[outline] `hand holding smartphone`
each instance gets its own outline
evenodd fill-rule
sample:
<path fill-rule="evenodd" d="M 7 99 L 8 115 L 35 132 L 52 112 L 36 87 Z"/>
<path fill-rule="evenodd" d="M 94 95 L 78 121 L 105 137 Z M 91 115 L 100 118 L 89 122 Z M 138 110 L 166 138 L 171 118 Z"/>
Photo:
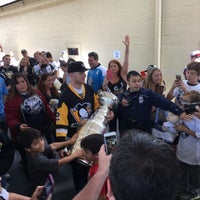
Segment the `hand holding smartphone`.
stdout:
<path fill-rule="evenodd" d="M 181 77 L 181 75 L 176 75 L 176 79 L 180 81 L 182 80 Z"/>
<path fill-rule="evenodd" d="M 46 181 L 43 189 L 38 199 L 41 200 L 47 200 L 50 194 L 53 192 L 55 182 L 54 184 L 54 181 L 53 176 L 50 174 L 49 174 Z"/>
<path fill-rule="evenodd" d="M 118 143 L 118 136 L 116 132 L 107 132 L 109 133 L 104 133 L 104 140 L 105 150 L 107 155 L 111 153 L 114 149 Z"/>
<path fill-rule="evenodd" d="M 112 74 L 111 70 L 107 70 L 107 79 L 108 81 L 112 80 Z"/>

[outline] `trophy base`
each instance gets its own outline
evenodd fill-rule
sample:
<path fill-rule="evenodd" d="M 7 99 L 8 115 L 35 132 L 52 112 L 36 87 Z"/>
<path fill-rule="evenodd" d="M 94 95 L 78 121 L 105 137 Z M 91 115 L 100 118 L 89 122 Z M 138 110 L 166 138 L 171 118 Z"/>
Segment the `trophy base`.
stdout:
<path fill-rule="evenodd" d="M 76 163 L 77 161 L 78 163 L 83 165 L 87 167 L 90 167 L 92 165 L 85 160 L 83 159 L 76 159 Z"/>

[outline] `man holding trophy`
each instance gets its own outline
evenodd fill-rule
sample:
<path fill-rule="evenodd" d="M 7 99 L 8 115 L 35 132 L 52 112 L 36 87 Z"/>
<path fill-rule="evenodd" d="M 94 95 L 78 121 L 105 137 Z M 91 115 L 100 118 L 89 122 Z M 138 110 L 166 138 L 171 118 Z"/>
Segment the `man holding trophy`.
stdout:
<path fill-rule="evenodd" d="M 82 124 L 89 118 L 100 105 L 98 100 L 98 96 L 94 92 L 91 86 L 85 84 L 85 78 L 86 76 L 85 71 L 89 70 L 86 69 L 83 62 L 78 61 L 70 64 L 68 68 L 68 72 L 71 80 L 64 91 L 61 94 L 57 110 L 56 123 L 56 137 L 57 141 L 61 141 L 69 139 L 76 134 L 78 138 L 77 130 L 80 126 Z M 71 162 L 74 182 L 76 192 L 78 192 L 86 185 L 88 176 L 89 165 L 84 165 L 79 162 L 73 161 Z M 106 116 L 108 120 L 114 118 L 113 112 L 109 111 Z"/>

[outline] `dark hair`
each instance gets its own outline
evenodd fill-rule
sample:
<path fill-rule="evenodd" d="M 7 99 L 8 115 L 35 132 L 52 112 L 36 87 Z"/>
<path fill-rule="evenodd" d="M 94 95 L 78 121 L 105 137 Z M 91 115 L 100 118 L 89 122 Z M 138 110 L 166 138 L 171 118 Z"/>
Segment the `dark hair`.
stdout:
<path fill-rule="evenodd" d="M 92 152 L 92 154 L 97 154 L 99 151 L 102 144 L 104 144 L 104 140 L 103 135 L 99 134 L 92 134 L 88 136 L 86 136 L 86 137 L 82 139 L 81 143 L 81 147 L 86 150 L 88 150 Z"/>
<path fill-rule="evenodd" d="M 33 143 L 34 139 L 39 139 L 41 136 L 41 134 L 39 130 L 31 128 L 28 128 L 24 130 L 25 131 L 20 132 L 18 139 L 19 146 L 20 145 L 22 146 L 20 147 L 26 148 L 30 148 L 32 143 Z"/>
<path fill-rule="evenodd" d="M 127 81 L 129 81 L 130 77 L 133 76 L 140 76 L 140 75 L 137 71 L 131 70 L 133 71 L 129 71 L 127 75 Z"/>
<path fill-rule="evenodd" d="M 17 94 L 19 94 L 16 88 L 17 83 L 18 85 L 18 80 L 19 78 L 23 78 L 27 84 L 27 91 L 29 94 L 29 95 L 33 96 L 31 95 L 35 94 L 35 92 L 31 85 L 30 84 L 26 76 L 26 75 L 23 74 L 18 72 L 19 73 L 15 73 L 12 77 L 11 82 L 11 87 L 10 91 L 8 95 L 8 98 L 12 98 Z"/>
<path fill-rule="evenodd" d="M 22 49 L 21 52 L 22 55 L 27 53 L 27 50 L 26 49 Z"/>
<path fill-rule="evenodd" d="M 46 54 L 45 52 L 46 58 L 52 58 L 52 54 L 50 52 L 46 52 Z"/>
<path fill-rule="evenodd" d="M 12 57 L 8 54 L 5 54 L 2 58 L 3 61 L 6 57 Z"/>
<path fill-rule="evenodd" d="M 110 179 L 112 191 L 116 200 L 133 200 L 146 200 L 144 199 L 153 200 L 172 200 L 176 193 L 180 178 L 179 175 L 179 171 L 178 162 L 176 158 L 175 151 L 171 146 L 153 137 L 149 134 L 139 130 L 129 130 L 121 139 L 118 145 L 113 153 L 110 165 L 109 179 Z"/>
<path fill-rule="evenodd" d="M 187 66 L 187 70 L 192 70 L 196 71 L 197 75 L 200 75 L 200 63 L 198 62 L 194 62 L 196 61 L 189 63 Z"/>
<path fill-rule="evenodd" d="M 38 85 L 38 89 L 44 94 L 45 97 L 47 93 L 45 86 L 44 85 L 44 81 L 46 81 L 46 79 L 50 76 L 54 77 L 53 76 L 53 74 L 51 73 L 45 73 L 41 75 L 39 81 Z M 51 90 L 50 88 L 52 94 L 54 95 L 52 96 L 59 96 L 59 95 L 58 91 L 54 85 L 53 83 Z"/>
<path fill-rule="evenodd" d="M 108 65 L 108 69 L 110 69 L 110 67 L 111 63 L 112 63 L 116 64 L 119 68 L 119 71 L 117 73 L 118 76 L 120 76 L 122 69 L 122 65 L 121 64 L 118 60 L 112 59 L 114 60 L 109 61 Z"/>
<path fill-rule="evenodd" d="M 97 53 L 95 52 L 90 52 L 89 54 L 88 52 L 88 57 L 92 57 L 96 60 L 100 59 L 99 58 Z"/>
<path fill-rule="evenodd" d="M 76 62 L 73 58 L 69 57 L 67 61 L 67 67 L 70 63 L 75 62 Z"/>

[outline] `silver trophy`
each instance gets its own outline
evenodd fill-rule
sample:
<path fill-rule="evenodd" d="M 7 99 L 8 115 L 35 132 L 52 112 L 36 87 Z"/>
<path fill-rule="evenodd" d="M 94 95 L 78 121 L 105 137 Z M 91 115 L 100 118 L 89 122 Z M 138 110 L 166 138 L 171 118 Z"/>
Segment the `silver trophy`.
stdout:
<path fill-rule="evenodd" d="M 108 122 L 106 118 L 107 115 L 111 108 L 117 104 L 118 102 L 117 96 L 109 92 L 103 91 L 102 91 L 98 93 L 99 97 L 100 106 L 90 118 L 82 125 L 78 131 L 78 137 L 76 141 L 71 150 L 71 154 L 80 149 L 81 149 L 80 142 L 81 144 L 82 139 L 89 135 L 94 134 L 102 134 L 104 131 Z M 83 164 L 88 165 L 87 161 L 86 161 L 82 159 L 77 159 L 77 161 L 82 163 Z"/>

